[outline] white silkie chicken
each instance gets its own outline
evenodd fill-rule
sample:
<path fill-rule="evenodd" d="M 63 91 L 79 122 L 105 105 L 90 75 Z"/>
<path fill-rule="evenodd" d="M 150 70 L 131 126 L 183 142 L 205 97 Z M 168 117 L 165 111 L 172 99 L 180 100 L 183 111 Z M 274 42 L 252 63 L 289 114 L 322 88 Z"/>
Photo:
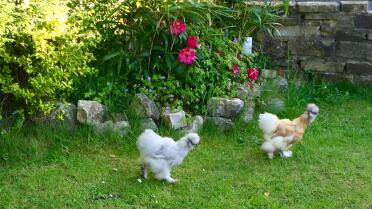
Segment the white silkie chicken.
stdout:
<path fill-rule="evenodd" d="M 275 115 L 269 113 L 259 114 L 259 126 L 262 130 L 264 135 L 264 142 L 261 147 L 268 155 L 269 159 L 273 158 L 275 153 L 278 153 L 284 157 L 291 157 L 293 153 L 289 150 L 293 144 L 299 141 L 302 137 L 307 127 L 314 121 L 317 116 L 319 109 L 315 104 L 308 104 L 305 112 L 299 117 L 293 120 L 285 119 L 280 119 Z"/>
<path fill-rule="evenodd" d="M 187 155 L 189 151 L 193 149 L 200 141 L 200 137 L 195 133 L 189 133 L 181 138 L 176 142 L 172 138 L 166 137 L 162 137 L 157 134 L 152 130 L 146 129 L 139 137 L 137 142 L 137 146 L 139 150 L 140 154 L 141 166 L 141 174 L 146 180 L 148 176 L 148 169 L 150 168 L 154 174 L 156 179 L 161 180 L 165 180 L 170 183 L 174 183 L 177 181 L 171 177 L 171 170 L 173 166 L 180 165 Z"/>

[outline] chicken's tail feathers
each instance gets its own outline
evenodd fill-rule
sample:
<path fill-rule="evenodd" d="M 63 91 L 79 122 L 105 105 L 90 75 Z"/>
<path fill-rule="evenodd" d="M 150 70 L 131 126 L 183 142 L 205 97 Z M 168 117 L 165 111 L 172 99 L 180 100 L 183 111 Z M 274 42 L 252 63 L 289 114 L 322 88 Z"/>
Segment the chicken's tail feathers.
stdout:
<path fill-rule="evenodd" d="M 262 129 L 265 134 L 270 134 L 276 130 L 278 121 L 279 120 L 277 116 L 273 114 L 269 113 L 264 113 L 259 115 L 259 119 L 258 121 L 260 129 Z"/>
<path fill-rule="evenodd" d="M 156 151 L 156 147 L 159 146 L 159 139 L 161 139 L 161 137 L 152 130 L 150 129 L 146 129 L 141 133 L 137 139 L 137 147 L 141 155 L 143 155 L 154 152 L 155 149 Z"/>

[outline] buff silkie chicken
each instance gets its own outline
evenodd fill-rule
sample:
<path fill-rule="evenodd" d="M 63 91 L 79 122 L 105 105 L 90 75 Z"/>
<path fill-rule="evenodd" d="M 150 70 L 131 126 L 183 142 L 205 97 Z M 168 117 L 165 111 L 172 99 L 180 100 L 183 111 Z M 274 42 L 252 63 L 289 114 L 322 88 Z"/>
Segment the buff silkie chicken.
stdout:
<path fill-rule="evenodd" d="M 299 117 L 293 120 L 285 119 L 280 119 L 275 115 L 269 113 L 259 114 L 259 126 L 262 130 L 264 134 L 264 142 L 261 147 L 268 155 L 269 159 L 273 159 L 275 153 L 279 153 L 283 157 L 291 157 L 293 153 L 289 150 L 293 144 L 299 141 L 302 137 L 307 127 L 314 121 L 318 114 L 319 110 L 318 106 L 314 104 L 308 104 L 306 109 L 304 113 Z"/>

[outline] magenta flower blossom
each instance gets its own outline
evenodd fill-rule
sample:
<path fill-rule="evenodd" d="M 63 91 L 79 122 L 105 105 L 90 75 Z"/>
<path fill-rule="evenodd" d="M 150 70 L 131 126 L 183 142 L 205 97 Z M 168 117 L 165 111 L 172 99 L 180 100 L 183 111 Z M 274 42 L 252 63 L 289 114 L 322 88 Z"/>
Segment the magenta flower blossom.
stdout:
<path fill-rule="evenodd" d="M 247 70 L 247 76 L 249 80 L 253 81 L 257 80 L 259 73 L 259 69 L 257 68 L 250 68 L 248 69 Z"/>
<path fill-rule="evenodd" d="M 234 64 L 232 70 L 234 75 L 235 75 L 239 73 L 239 68 L 237 64 Z"/>
<path fill-rule="evenodd" d="M 190 48 L 183 48 L 185 49 L 181 49 L 178 54 L 178 60 L 179 62 L 187 65 L 191 65 L 195 60 L 196 58 L 196 54 L 194 50 Z"/>
<path fill-rule="evenodd" d="M 197 48 L 198 46 L 198 37 L 194 36 L 188 36 L 187 39 L 187 47 L 190 48 Z"/>
<path fill-rule="evenodd" d="M 178 35 L 186 31 L 186 24 L 181 20 L 177 20 L 173 21 L 170 25 L 170 31 L 172 35 Z"/>

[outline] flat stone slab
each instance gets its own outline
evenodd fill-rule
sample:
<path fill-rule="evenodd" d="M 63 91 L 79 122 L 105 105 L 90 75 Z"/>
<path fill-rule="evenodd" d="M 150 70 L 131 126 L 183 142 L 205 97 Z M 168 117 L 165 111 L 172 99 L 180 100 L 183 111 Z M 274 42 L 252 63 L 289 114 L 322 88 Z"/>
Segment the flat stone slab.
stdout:
<path fill-rule="evenodd" d="M 366 60 L 372 61 L 372 44 L 367 43 L 355 42 L 344 41 L 340 41 L 338 45 L 337 52 L 337 56 L 341 58 L 357 60 L 365 61 Z"/>
<path fill-rule="evenodd" d="M 326 61 L 322 59 L 318 59 L 314 58 L 314 59 L 305 60 L 301 61 L 301 67 L 306 70 L 309 70 L 321 72 L 343 72 L 345 64 L 344 63 L 332 62 Z"/>
<path fill-rule="evenodd" d="M 363 42 L 367 40 L 368 40 L 368 30 L 364 29 L 356 29 L 352 31 L 337 31 L 337 33 L 335 35 L 336 40 L 339 41 L 344 41 L 359 42 Z"/>
<path fill-rule="evenodd" d="M 368 1 L 341 1 L 340 7 L 340 11 L 342 12 L 359 13 L 367 12 L 368 6 Z"/>
<path fill-rule="evenodd" d="M 339 13 L 307 13 L 304 15 L 304 19 L 307 20 L 336 20 L 340 18 L 341 14 Z"/>
<path fill-rule="evenodd" d="M 318 36 L 320 33 L 320 27 L 318 26 L 285 26 L 283 27 L 279 27 L 278 30 L 279 35 L 278 33 L 276 36 L 283 37 L 289 37 L 308 36 Z"/>
<path fill-rule="evenodd" d="M 339 10 L 339 4 L 336 2 L 298 2 L 297 5 L 297 10 L 302 13 L 321 13 L 334 12 L 338 12 Z"/>
<path fill-rule="evenodd" d="M 321 39 L 318 37 L 295 37 L 297 38 L 292 38 L 288 43 L 288 47 L 290 51 L 294 54 L 302 56 L 329 57 L 334 57 L 335 55 L 335 43 L 334 39 Z"/>
<path fill-rule="evenodd" d="M 346 64 L 346 73 L 349 73 L 354 75 L 365 76 L 372 76 L 372 63 L 362 62 L 349 62 L 347 63 Z"/>
<path fill-rule="evenodd" d="M 370 30 L 367 34 L 367 40 L 372 41 L 372 30 Z"/>
<path fill-rule="evenodd" d="M 372 14 L 359 14 L 361 15 L 357 15 L 355 19 L 355 26 L 358 28 L 372 29 Z"/>

